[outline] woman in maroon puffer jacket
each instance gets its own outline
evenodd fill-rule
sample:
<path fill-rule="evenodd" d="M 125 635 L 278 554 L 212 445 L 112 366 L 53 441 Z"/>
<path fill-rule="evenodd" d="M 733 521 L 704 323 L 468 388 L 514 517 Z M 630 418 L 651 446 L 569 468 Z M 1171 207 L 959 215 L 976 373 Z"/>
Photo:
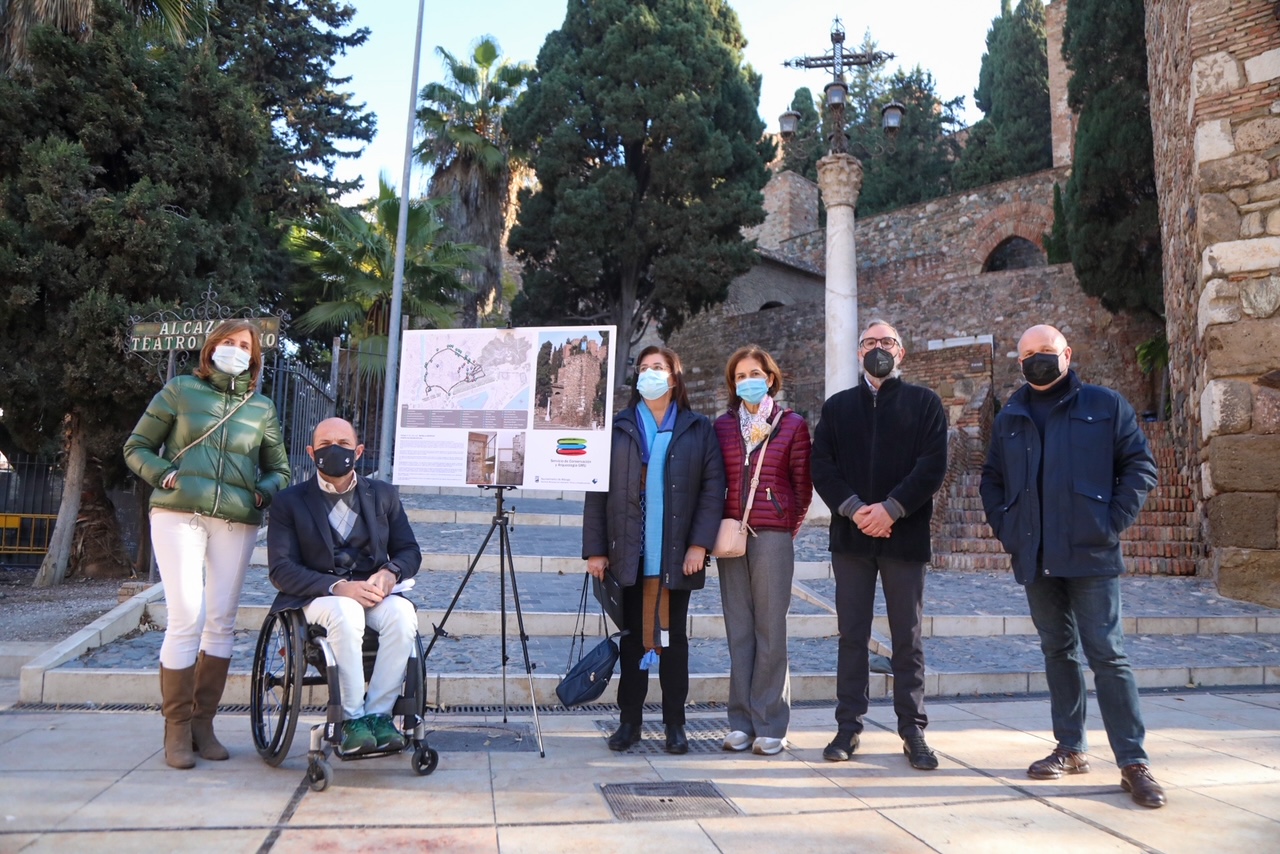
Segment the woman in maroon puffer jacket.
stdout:
<path fill-rule="evenodd" d="M 787 621 L 794 570 L 793 539 L 803 523 L 813 493 L 810 472 L 810 434 L 804 418 L 773 401 L 783 385 L 777 362 L 762 348 L 752 345 L 738 349 L 728 360 L 725 375 L 729 396 L 729 411 L 719 417 L 714 425 L 725 463 L 727 486 L 723 518 L 742 519 L 761 446 L 765 454 L 748 521 L 756 536 L 748 536 L 746 553 L 742 557 L 716 559 L 731 663 L 728 709 L 729 733 L 724 742 L 724 750 L 742 751 L 751 748 L 756 754 L 773 755 L 783 749 L 790 716 L 790 693 L 787 645 Z"/>

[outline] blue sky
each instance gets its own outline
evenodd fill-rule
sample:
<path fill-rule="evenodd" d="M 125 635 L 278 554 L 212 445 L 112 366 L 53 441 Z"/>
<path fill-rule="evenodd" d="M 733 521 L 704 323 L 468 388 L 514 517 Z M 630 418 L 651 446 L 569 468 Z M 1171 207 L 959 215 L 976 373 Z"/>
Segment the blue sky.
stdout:
<path fill-rule="evenodd" d="M 777 115 L 786 109 L 796 88 L 806 86 L 817 93 L 829 78 L 825 71 L 782 68 L 782 61 L 801 54 L 815 55 L 829 49 L 832 18 L 841 15 L 849 44 L 856 45 L 868 28 L 881 49 L 897 55 L 888 67 L 920 65 L 934 73 L 941 98 L 966 97 L 965 121 L 971 123 L 982 116 L 971 104 L 989 24 L 1000 11 L 1000 0 L 910 0 L 839 2 L 828 0 L 731 0 L 748 40 L 745 59 L 764 75 L 760 112 L 769 129 L 776 130 Z M 339 163 L 339 177 L 364 176 L 366 190 L 376 190 L 378 172 L 387 171 L 393 183 L 399 183 L 403 162 L 417 0 L 352 0 L 357 9 L 356 23 L 371 29 L 370 41 L 339 61 L 334 73 L 353 78 L 346 88 L 378 115 L 378 135 L 360 158 Z M 469 45 L 482 34 L 493 35 L 509 58 L 534 62 L 547 33 L 563 24 L 565 0 L 490 0 L 470 2 L 427 0 L 419 85 L 442 77 L 441 63 L 434 50 L 438 44 L 461 58 L 469 55 Z M 412 184 L 418 190 L 425 188 L 426 170 L 415 166 Z"/>

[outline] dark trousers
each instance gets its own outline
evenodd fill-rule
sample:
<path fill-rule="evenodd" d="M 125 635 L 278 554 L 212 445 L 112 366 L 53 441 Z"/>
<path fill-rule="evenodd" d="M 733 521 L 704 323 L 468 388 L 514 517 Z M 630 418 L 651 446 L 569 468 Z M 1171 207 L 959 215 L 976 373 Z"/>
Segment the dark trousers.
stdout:
<path fill-rule="evenodd" d="M 861 732 L 868 705 L 869 666 L 868 645 L 871 634 L 877 574 L 883 587 L 891 636 L 894 703 L 900 736 L 922 732 L 928 723 L 924 709 L 924 683 L 925 669 L 921 627 L 925 564 L 889 558 L 856 556 L 845 553 L 832 553 L 832 563 L 836 586 L 835 598 L 840 639 L 838 648 L 836 721 L 839 730 Z"/>
<path fill-rule="evenodd" d="M 690 599 L 690 590 L 670 590 L 670 607 L 669 645 L 663 648 L 659 657 L 658 671 L 663 697 L 663 723 L 669 726 L 683 726 L 685 722 L 685 707 L 689 686 L 688 610 Z M 639 725 L 642 721 L 644 703 L 648 686 L 648 671 L 638 668 L 645 651 L 642 632 L 643 591 L 642 584 L 638 583 L 623 590 L 623 606 L 624 628 L 630 631 L 620 639 L 620 671 L 617 697 L 621 722 Z"/>
<path fill-rule="evenodd" d="M 1148 758 L 1143 746 L 1145 734 L 1135 677 L 1124 650 L 1120 583 L 1118 577 L 1040 577 L 1025 587 L 1031 615 L 1040 637 L 1051 704 L 1051 716 L 1055 738 L 1059 746 L 1070 751 L 1087 751 L 1086 708 L 1087 689 L 1080 655 L 1081 649 L 1093 673 L 1100 713 L 1117 765 L 1147 764 Z"/>

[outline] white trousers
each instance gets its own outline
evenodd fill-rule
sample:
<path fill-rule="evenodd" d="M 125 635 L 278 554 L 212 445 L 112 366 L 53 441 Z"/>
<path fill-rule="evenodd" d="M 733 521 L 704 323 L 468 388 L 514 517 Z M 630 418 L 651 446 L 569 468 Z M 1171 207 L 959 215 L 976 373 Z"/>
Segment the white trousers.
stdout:
<path fill-rule="evenodd" d="M 163 586 L 167 612 L 167 626 L 160 654 L 160 664 L 169 669 L 182 669 L 193 666 L 201 649 L 211 656 L 230 659 L 233 646 L 233 631 L 246 569 L 256 541 L 257 527 L 178 511 L 151 509 L 150 516 L 152 544 Z"/>
<path fill-rule="evenodd" d="M 339 681 L 344 719 L 353 720 L 368 714 L 390 714 L 403 684 L 409 659 L 416 654 L 414 642 L 417 626 L 416 612 L 412 603 L 401 595 L 390 595 L 368 611 L 354 599 L 341 596 L 324 596 L 313 600 L 302 608 L 307 621 L 324 627 L 339 669 Z M 362 642 L 366 625 L 379 634 L 379 645 L 366 696 L 363 674 Z"/>

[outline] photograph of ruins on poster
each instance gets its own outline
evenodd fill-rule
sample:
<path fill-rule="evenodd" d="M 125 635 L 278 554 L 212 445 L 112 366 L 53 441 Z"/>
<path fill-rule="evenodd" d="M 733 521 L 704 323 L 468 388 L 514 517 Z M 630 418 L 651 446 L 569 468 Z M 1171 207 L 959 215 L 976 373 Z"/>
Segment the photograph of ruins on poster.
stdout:
<path fill-rule="evenodd" d="M 533 327 L 509 329 L 411 330 L 404 333 L 400 364 L 393 479 L 399 485 L 448 486 L 506 486 L 550 490 L 607 490 L 614 380 L 612 351 L 615 329 L 611 327 Z"/>

